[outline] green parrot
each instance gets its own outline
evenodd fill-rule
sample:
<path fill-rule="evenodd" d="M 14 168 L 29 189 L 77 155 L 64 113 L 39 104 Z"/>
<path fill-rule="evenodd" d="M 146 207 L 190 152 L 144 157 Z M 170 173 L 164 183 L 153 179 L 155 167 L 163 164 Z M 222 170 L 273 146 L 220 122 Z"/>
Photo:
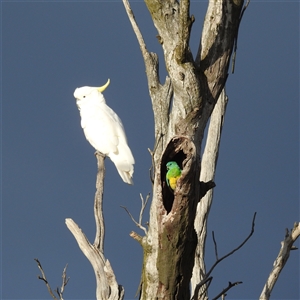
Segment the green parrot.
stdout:
<path fill-rule="evenodd" d="M 169 189 L 175 190 L 176 184 L 181 175 L 181 171 L 182 171 L 178 165 L 175 161 L 171 161 L 166 164 L 167 170 L 166 177 L 167 185 L 171 188 Z"/>

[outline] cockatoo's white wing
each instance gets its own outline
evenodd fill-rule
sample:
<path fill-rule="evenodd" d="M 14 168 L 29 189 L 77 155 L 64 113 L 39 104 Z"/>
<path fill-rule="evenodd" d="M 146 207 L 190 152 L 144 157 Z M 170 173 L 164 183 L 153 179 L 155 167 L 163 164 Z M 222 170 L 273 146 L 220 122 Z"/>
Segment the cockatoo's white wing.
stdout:
<path fill-rule="evenodd" d="M 134 169 L 133 167 L 134 161 L 130 148 L 128 146 L 124 128 L 120 119 L 112 109 L 106 105 L 105 100 L 98 88 L 88 87 L 83 87 L 75 90 L 74 95 L 77 100 L 77 104 L 80 111 L 82 128 L 87 139 L 94 148 L 100 152 L 110 157 L 110 158 L 114 163 L 123 181 L 129 184 L 133 184 L 132 177 Z"/>
<path fill-rule="evenodd" d="M 114 111 L 107 106 L 105 107 L 110 111 L 108 116 L 113 116 L 115 126 L 114 127 L 118 143 L 117 146 L 117 151 L 113 151 L 109 153 L 109 157 L 114 163 L 122 179 L 129 184 L 133 184 L 132 177 L 134 170 L 133 166 L 135 162 L 133 156 L 129 147 L 128 148 L 127 140 L 124 128 L 122 123 L 120 119 Z"/>
<path fill-rule="evenodd" d="M 108 113 L 106 108 L 106 104 L 103 103 L 102 105 L 96 105 L 86 108 L 82 108 L 80 112 L 82 120 L 81 121 L 81 125 L 84 131 L 85 135 L 87 139 L 95 149 L 106 155 L 107 155 L 111 152 L 117 152 L 118 141 L 118 137 L 116 127 L 117 125 L 112 117 Z"/>

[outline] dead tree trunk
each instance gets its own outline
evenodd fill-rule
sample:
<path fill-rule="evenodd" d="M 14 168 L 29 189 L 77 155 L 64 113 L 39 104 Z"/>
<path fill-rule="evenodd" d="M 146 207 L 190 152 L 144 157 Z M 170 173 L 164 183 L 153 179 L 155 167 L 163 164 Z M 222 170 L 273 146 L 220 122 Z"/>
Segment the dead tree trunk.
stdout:
<path fill-rule="evenodd" d="M 160 82 L 158 71 L 159 62 L 157 54 L 148 51 L 127 0 L 123 0 L 127 12 L 140 46 L 145 63 L 149 90 L 155 119 L 155 145 L 152 153 L 153 165 L 153 195 L 150 213 L 149 230 L 143 238 L 132 234 L 142 245 L 144 252 L 144 257 L 140 299 L 190 299 L 191 295 L 189 286 L 193 275 L 192 289 L 200 282 L 205 274 L 204 255 L 205 233 L 201 237 L 201 228 L 206 230 L 206 222 L 212 198 L 201 207 L 201 199 L 213 185 L 212 181 L 217 157 L 219 139 L 214 142 L 215 154 L 213 164 L 202 169 L 200 155 L 204 130 L 226 82 L 230 59 L 236 40 L 244 1 L 210 1 L 204 23 L 202 37 L 197 54 L 192 54 L 189 45 L 190 34 L 195 18 L 189 12 L 189 1 L 160 0 L 145 0 L 158 34 L 157 38 L 162 47 L 168 75 L 164 83 Z M 167 161 L 177 161 L 183 171 L 173 195 L 167 188 L 165 178 Z M 226 99 L 224 93 L 220 111 L 216 119 L 221 120 L 224 116 Z M 209 176 L 204 176 L 206 184 L 198 179 L 208 172 L 207 168 L 210 168 Z M 215 128 L 221 129 L 222 121 L 216 123 Z M 197 253 L 197 262 L 194 269 L 195 253 Z M 205 293 L 200 296 L 205 298 Z"/>

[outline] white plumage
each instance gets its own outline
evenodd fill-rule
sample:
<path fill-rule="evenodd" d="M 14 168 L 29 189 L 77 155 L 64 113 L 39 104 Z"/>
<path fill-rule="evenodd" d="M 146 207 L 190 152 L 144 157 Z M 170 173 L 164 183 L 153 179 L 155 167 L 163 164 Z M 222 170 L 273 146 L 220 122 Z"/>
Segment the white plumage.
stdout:
<path fill-rule="evenodd" d="M 74 95 L 81 117 L 81 127 L 82 127 L 86 138 L 95 149 L 107 156 L 113 161 L 123 181 L 129 184 L 133 184 L 132 178 L 134 170 L 134 159 L 130 149 L 128 146 L 125 131 L 122 122 L 116 113 L 108 106 L 106 104 L 104 97 L 101 92 L 103 92 L 109 84 L 110 80 L 102 87 L 94 87 L 84 86 L 75 90 Z"/>

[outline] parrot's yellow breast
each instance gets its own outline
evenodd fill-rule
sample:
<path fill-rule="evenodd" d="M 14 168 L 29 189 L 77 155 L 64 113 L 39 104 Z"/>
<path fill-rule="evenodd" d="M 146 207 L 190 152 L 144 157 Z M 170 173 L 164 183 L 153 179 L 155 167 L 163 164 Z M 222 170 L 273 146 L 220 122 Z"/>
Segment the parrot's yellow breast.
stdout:
<path fill-rule="evenodd" d="M 168 178 L 169 182 L 169 185 L 173 191 L 176 187 L 177 180 L 180 178 L 180 174 L 179 176 L 173 177 Z"/>

